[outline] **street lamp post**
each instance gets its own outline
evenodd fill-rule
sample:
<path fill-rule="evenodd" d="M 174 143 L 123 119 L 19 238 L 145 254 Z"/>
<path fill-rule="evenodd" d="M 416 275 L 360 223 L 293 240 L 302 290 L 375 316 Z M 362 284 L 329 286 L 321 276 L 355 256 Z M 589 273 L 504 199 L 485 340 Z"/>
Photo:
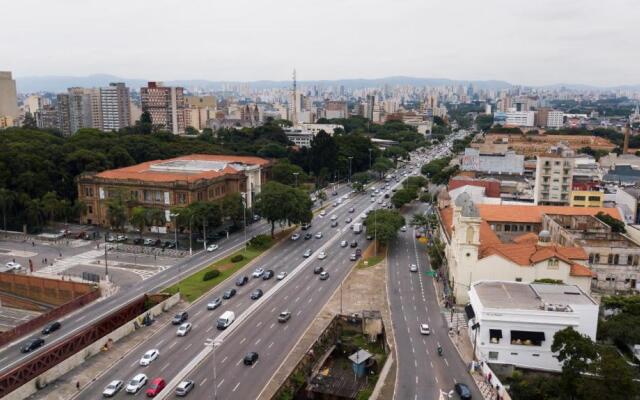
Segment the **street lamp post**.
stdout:
<path fill-rule="evenodd" d="M 178 250 L 178 242 L 177 238 L 178 224 L 177 217 L 181 216 L 180 215 L 179 213 L 170 213 L 169 216 L 175 219 L 174 224 L 175 222 L 174 228 L 175 247 L 177 252 Z"/>
<path fill-rule="evenodd" d="M 193 236 L 192 229 L 192 222 L 195 215 L 195 214 L 192 213 L 189 220 L 189 253 L 191 257 L 193 255 L 192 250 L 192 234 Z"/>
<path fill-rule="evenodd" d="M 352 160 L 353 158 L 351 155 L 349 158 L 348 156 L 349 162 L 349 175 L 348 180 L 350 184 L 351 182 L 351 173 L 352 169 L 351 168 L 352 164 Z"/>
<path fill-rule="evenodd" d="M 372 165 L 372 150 L 371 148 L 367 151 L 369 151 L 369 169 L 371 169 Z"/>
<path fill-rule="evenodd" d="M 246 204 L 246 193 L 242 193 L 241 196 L 241 200 L 243 207 L 243 221 L 244 241 L 244 249 L 246 252 L 247 248 L 247 230 L 246 213 L 247 209 Z"/>
<path fill-rule="evenodd" d="M 299 172 L 294 172 L 293 174 L 295 178 L 295 187 L 299 186 L 298 185 L 298 178 Z"/>
<path fill-rule="evenodd" d="M 205 346 L 211 346 L 213 354 L 212 353 L 213 373 L 213 390 L 214 388 L 213 399 L 217 400 L 217 386 L 218 388 L 217 379 L 217 370 L 215 354 L 216 352 L 216 348 L 222 344 L 222 342 L 220 341 L 215 341 L 212 339 L 208 338 L 205 343 Z"/>

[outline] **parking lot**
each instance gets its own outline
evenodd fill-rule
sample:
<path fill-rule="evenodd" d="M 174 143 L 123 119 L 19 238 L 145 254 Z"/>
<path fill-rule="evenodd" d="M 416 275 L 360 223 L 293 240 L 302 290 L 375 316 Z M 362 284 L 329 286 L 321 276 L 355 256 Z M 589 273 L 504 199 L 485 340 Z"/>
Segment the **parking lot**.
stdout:
<path fill-rule="evenodd" d="M 0 332 L 4 332 L 10 330 L 19 325 L 40 315 L 40 313 L 32 311 L 6 307 L 0 305 Z"/>

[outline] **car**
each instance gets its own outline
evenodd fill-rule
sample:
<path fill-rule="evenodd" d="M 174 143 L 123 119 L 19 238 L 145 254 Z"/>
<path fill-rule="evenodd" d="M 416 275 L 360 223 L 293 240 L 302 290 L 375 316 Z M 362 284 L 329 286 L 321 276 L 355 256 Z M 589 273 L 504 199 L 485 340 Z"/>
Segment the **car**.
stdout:
<path fill-rule="evenodd" d="M 355 208 L 354 207 L 350 207 L 348 211 L 349 213 L 353 213 L 355 212 Z"/>
<path fill-rule="evenodd" d="M 306 258 L 310 257 L 313 251 L 311 249 L 307 249 L 303 254 L 303 257 Z"/>
<path fill-rule="evenodd" d="M 370 201 L 371 203 L 375 203 L 375 201 L 376 201 L 374 197 L 372 197 Z"/>
<path fill-rule="evenodd" d="M 401 229 L 402 232 L 406 232 L 407 231 L 407 227 L 406 226 L 402 226 Z"/>
<path fill-rule="evenodd" d="M 154 239 L 146 238 L 143 240 L 143 244 L 147 246 L 153 245 L 155 242 L 155 240 Z"/>
<path fill-rule="evenodd" d="M 220 247 L 216 244 L 212 244 L 207 247 L 207 252 L 212 252 L 218 249 Z"/>
<path fill-rule="evenodd" d="M 266 270 L 262 277 L 263 280 L 267 280 L 271 279 L 274 275 L 275 274 L 273 270 Z"/>
<path fill-rule="evenodd" d="M 221 304 L 222 306 L 222 300 L 220 297 L 216 297 L 209 302 L 207 304 L 207 309 L 210 310 L 214 310 L 220 306 Z"/>
<path fill-rule="evenodd" d="M 295 241 L 299 239 L 300 238 L 300 234 L 296 233 L 295 233 L 291 236 L 291 240 Z"/>
<path fill-rule="evenodd" d="M 351 242 L 350 245 L 351 248 L 356 248 L 358 245 L 357 240 L 356 242 L 355 240 Z"/>
<path fill-rule="evenodd" d="M 318 255 L 317 258 L 320 260 L 324 260 L 327 256 L 326 252 L 325 251 L 321 251 Z"/>
<path fill-rule="evenodd" d="M 326 271 L 324 271 L 320 273 L 319 278 L 321 280 L 327 280 L 329 277 L 329 273 Z"/>
<path fill-rule="evenodd" d="M 108 242 L 113 242 L 117 239 L 112 235 L 107 235 L 109 236 L 106 236 L 105 240 Z"/>
<path fill-rule="evenodd" d="M 314 236 L 310 233 L 306 233 L 304 236 L 304 240 L 309 240 Z"/>
<path fill-rule="evenodd" d="M 127 236 L 123 235 L 117 235 L 116 239 L 114 240 L 118 242 L 123 242 L 127 240 Z"/>
<path fill-rule="evenodd" d="M 257 268 L 256 268 L 252 274 L 252 276 L 253 278 L 257 278 L 261 277 L 264 273 L 264 268 L 259 267 Z"/>
<path fill-rule="evenodd" d="M 276 279 L 278 280 L 282 280 L 287 276 L 287 272 L 285 271 L 281 271 L 281 272 L 277 274 Z"/>
<path fill-rule="evenodd" d="M 246 354 L 243 360 L 244 364 L 247 365 L 252 365 L 258 361 L 259 356 L 257 352 L 250 352 Z"/>
<path fill-rule="evenodd" d="M 350 261 L 356 261 L 357 259 L 357 255 L 355 253 L 351 253 L 350 258 L 349 257 Z"/>
<path fill-rule="evenodd" d="M 337 196 L 338 195 L 337 191 L 333 191 L 332 194 L 332 196 Z"/>
<path fill-rule="evenodd" d="M 331 223 L 331 227 L 337 227 L 338 225 L 338 221 L 332 221 Z"/>
<path fill-rule="evenodd" d="M 317 266 L 315 267 L 314 268 L 313 273 L 315 274 L 319 274 L 323 272 L 324 270 L 325 269 L 321 266 Z"/>
<path fill-rule="evenodd" d="M 338 205 L 338 202 L 334 202 L 332 206 L 335 207 L 339 206 Z"/>
<path fill-rule="evenodd" d="M 177 385 L 175 392 L 176 396 L 181 397 L 188 395 L 188 394 L 195 386 L 195 385 L 194 381 L 190 380 L 184 380 Z"/>
<path fill-rule="evenodd" d="M 428 324 L 422 323 L 424 324 L 420 324 L 419 329 L 421 334 L 424 335 L 429 335 L 430 333 L 430 329 Z"/>
<path fill-rule="evenodd" d="M 236 289 L 234 288 L 229 288 L 231 289 L 227 289 L 223 294 L 223 299 L 231 299 L 236 293 Z"/>
<path fill-rule="evenodd" d="M 410 272 L 418 272 L 418 268 L 417 268 L 416 264 L 411 264 L 410 267 Z"/>
<path fill-rule="evenodd" d="M 16 271 L 21 270 L 22 266 L 18 263 L 14 261 L 11 261 L 6 263 L 6 267 L 10 270 L 12 270 Z"/>
<path fill-rule="evenodd" d="M 146 375 L 141 373 L 136 375 L 131 379 L 126 387 L 126 392 L 132 394 L 134 394 L 138 392 L 147 383 L 148 379 Z"/>
<path fill-rule="evenodd" d="M 251 293 L 250 297 L 252 300 L 256 300 L 263 296 L 263 291 L 260 289 L 256 289 Z"/>
<path fill-rule="evenodd" d="M 177 331 L 177 336 L 185 336 L 190 332 L 192 328 L 192 324 L 188 322 L 181 324 Z"/>
<path fill-rule="evenodd" d="M 324 217 L 326 214 L 326 210 L 322 210 L 319 215 Z"/>
<path fill-rule="evenodd" d="M 366 236 L 366 240 L 373 240 L 374 238 L 374 236 L 369 234 L 369 235 Z"/>
<path fill-rule="evenodd" d="M 311 224 L 310 223 L 306 223 L 301 226 L 301 230 L 308 230 L 311 226 Z"/>
<path fill-rule="evenodd" d="M 348 246 L 348 242 L 346 240 L 342 240 L 340 243 L 341 248 L 342 247 L 346 247 Z"/>
<path fill-rule="evenodd" d="M 142 366 L 148 366 L 148 365 L 159 357 L 159 350 L 157 349 L 151 349 L 146 352 L 142 357 L 138 363 Z"/>
<path fill-rule="evenodd" d="M 32 338 L 27 341 L 20 349 L 22 353 L 27 353 L 37 349 L 38 348 L 44 345 L 45 341 L 41 338 Z"/>
<path fill-rule="evenodd" d="M 455 391 L 462 400 L 471 400 L 472 396 L 471 391 L 467 385 L 463 383 L 457 383 L 453 386 Z"/>
<path fill-rule="evenodd" d="M 188 314 L 186 311 L 182 311 L 182 312 L 177 313 L 172 320 L 172 324 L 175 325 L 179 325 L 186 321 L 188 318 Z"/>
<path fill-rule="evenodd" d="M 163 378 L 157 377 L 152 380 L 149 386 L 146 391 L 146 396 L 149 397 L 154 397 L 160 393 L 166 386 L 166 382 Z"/>
<path fill-rule="evenodd" d="M 45 326 L 42 330 L 41 333 L 45 335 L 50 334 L 59 329 L 60 329 L 61 325 L 60 322 L 56 321 L 54 321 Z"/>
<path fill-rule="evenodd" d="M 317 232 L 315 235 L 315 236 L 317 239 L 321 239 L 323 236 L 322 232 Z"/>
<path fill-rule="evenodd" d="M 347 217 L 345 220 L 345 224 L 346 222 L 347 224 L 352 222 L 352 218 L 351 217 Z"/>
<path fill-rule="evenodd" d="M 362 254 L 362 250 L 358 248 L 355 251 L 356 257 L 360 257 Z"/>
<path fill-rule="evenodd" d="M 138 245 L 144 244 L 143 243 L 143 239 L 141 238 L 136 238 L 133 240 L 133 244 Z"/>
<path fill-rule="evenodd" d="M 246 276 L 241 276 L 237 278 L 235 283 L 237 287 L 238 286 L 242 286 L 245 285 L 248 281 L 248 277 Z"/>
<path fill-rule="evenodd" d="M 284 311 L 280 313 L 278 317 L 278 322 L 283 323 L 287 322 L 291 317 L 291 312 L 287 311 Z"/>
<path fill-rule="evenodd" d="M 377 203 L 381 205 L 382 203 L 383 205 L 383 203 L 382 199 L 378 199 Z"/>
<path fill-rule="evenodd" d="M 102 393 L 104 397 L 112 397 L 116 394 L 123 388 L 124 384 L 124 382 L 120 380 L 113 380 L 106 386 Z"/>

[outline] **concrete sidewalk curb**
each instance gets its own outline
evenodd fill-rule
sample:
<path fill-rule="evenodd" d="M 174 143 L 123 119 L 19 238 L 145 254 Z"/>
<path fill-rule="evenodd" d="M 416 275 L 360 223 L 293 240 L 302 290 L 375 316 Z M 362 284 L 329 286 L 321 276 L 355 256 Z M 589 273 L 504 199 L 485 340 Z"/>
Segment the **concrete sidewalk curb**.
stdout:
<path fill-rule="evenodd" d="M 391 368 L 394 363 L 394 358 L 392 353 L 385 363 L 379 376 L 371 396 L 370 396 L 369 400 L 377 400 L 383 387 L 385 383 L 386 378 Z M 394 398 L 395 396 L 395 387 L 394 389 Z"/>

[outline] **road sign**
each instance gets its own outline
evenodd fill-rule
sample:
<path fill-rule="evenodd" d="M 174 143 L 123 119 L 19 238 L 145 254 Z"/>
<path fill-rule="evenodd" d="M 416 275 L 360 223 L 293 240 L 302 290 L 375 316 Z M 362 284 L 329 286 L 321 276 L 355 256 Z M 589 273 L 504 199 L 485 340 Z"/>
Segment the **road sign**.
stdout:
<path fill-rule="evenodd" d="M 436 271 L 430 270 L 432 271 L 427 271 L 425 274 L 429 276 L 434 277 L 436 276 Z"/>

